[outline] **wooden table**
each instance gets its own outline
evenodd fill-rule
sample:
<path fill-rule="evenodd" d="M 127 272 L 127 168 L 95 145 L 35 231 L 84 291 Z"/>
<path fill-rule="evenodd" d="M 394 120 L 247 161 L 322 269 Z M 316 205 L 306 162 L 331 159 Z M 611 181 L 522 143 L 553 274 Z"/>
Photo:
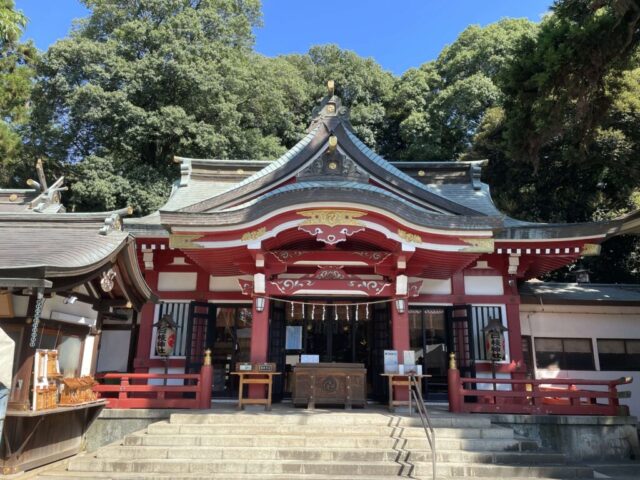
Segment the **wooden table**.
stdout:
<path fill-rule="evenodd" d="M 245 405 L 264 405 L 266 411 L 271 411 L 273 376 L 281 374 L 278 372 L 242 371 L 238 371 L 236 372 L 232 372 L 232 375 L 238 375 L 239 381 L 238 408 L 242 410 Z M 267 386 L 267 398 L 245 398 L 243 394 L 244 386 L 246 385 L 262 385 Z"/>
<path fill-rule="evenodd" d="M 407 374 L 389 373 L 384 373 L 380 375 L 387 377 L 389 384 L 388 388 L 389 396 L 389 402 L 388 407 L 391 412 L 395 411 L 395 406 L 409 406 L 411 410 L 411 398 L 409 393 L 407 400 L 399 400 L 394 398 L 394 387 L 406 387 L 408 392 L 410 383 L 409 380 L 409 376 L 413 376 L 417 379 L 418 387 L 422 390 L 422 378 L 428 378 L 432 375 L 419 375 L 415 374 L 411 375 Z"/>

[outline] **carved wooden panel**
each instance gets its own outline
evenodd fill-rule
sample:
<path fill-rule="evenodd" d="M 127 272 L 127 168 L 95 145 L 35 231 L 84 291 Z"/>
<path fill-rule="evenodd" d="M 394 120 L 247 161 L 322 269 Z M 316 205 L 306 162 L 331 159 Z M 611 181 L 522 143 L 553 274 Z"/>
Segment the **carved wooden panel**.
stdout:
<path fill-rule="evenodd" d="M 293 404 L 298 405 L 306 405 L 312 409 L 316 404 L 329 405 L 342 405 L 348 408 L 352 405 L 366 406 L 366 370 L 362 364 L 319 363 L 321 364 L 300 364 L 294 368 L 293 379 Z"/>

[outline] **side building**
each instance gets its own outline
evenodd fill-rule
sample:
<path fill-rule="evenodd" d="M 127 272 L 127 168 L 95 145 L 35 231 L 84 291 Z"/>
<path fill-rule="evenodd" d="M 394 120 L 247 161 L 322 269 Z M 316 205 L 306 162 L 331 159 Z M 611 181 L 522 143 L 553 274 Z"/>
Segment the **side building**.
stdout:
<path fill-rule="evenodd" d="M 105 405 L 91 392 L 96 365 L 110 358 L 110 346 L 99 348 L 102 335 L 114 326 L 134 331 L 137 311 L 156 298 L 145 282 L 136 257 L 135 239 L 122 229 L 122 216 L 132 213 L 127 209 L 101 213 L 66 213 L 60 194 L 64 190 L 62 177 L 48 187 L 40 161 L 37 166 L 39 181 L 30 181 L 30 189 L 0 189 L 0 328 L 5 331 L 15 344 L 8 408 L 0 448 L 0 467 L 3 475 L 33 468 L 78 453 L 83 445 L 83 435 Z"/>

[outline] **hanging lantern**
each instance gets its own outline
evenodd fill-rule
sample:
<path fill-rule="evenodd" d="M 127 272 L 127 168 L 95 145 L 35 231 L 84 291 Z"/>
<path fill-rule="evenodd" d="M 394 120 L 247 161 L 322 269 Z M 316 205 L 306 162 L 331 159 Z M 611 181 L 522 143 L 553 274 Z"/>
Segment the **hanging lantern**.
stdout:
<path fill-rule="evenodd" d="M 170 356 L 173 352 L 176 340 L 176 325 L 171 316 L 166 314 L 164 314 L 155 326 L 157 327 L 156 346 L 156 355 L 164 357 Z"/>
<path fill-rule="evenodd" d="M 509 331 L 501 324 L 503 323 L 499 319 L 491 318 L 483 329 L 485 334 L 486 342 L 486 354 L 488 359 L 493 362 L 501 361 L 505 359 L 505 343 L 504 332 Z"/>

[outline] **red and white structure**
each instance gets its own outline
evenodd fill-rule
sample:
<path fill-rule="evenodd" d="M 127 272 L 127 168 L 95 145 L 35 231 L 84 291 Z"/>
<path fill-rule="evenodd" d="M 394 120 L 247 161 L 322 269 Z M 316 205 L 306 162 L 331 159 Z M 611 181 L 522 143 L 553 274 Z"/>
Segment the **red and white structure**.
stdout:
<path fill-rule="evenodd" d="M 539 224 L 510 219 L 493 205 L 488 186 L 480 181 L 481 162 L 388 162 L 363 144 L 354 133 L 340 99 L 331 91 L 314 113 L 307 135 L 281 158 L 271 162 L 255 160 L 202 160 L 179 158 L 182 174 L 166 204 L 151 216 L 126 220 L 125 227 L 136 236 L 140 262 L 147 282 L 161 300 L 159 305 L 146 304 L 141 314 L 133 368 L 138 373 L 198 373 L 206 349 L 212 350 L 214 396 L 234 394 L 233 378 L 229 374 L 237 361 L 275 362 L 284 374 L 274 389 L 275 398 L 288 394 L 287 371 L 304 355 L 317 355 L 319 360 L 366 363 L 369 395 L 383 397 L 385 387 L 381 377 L 384 350 L 414 351 L 417 360 L 432 377 L 425 393 L 433 398 L 447 393 L 448 355 L 454 350 L 462 376 L 491 377 L 491 365 L 485 350 L 485 328 L 490 320 L 498 320 L 506 329 L 505 356 L 497 365 L 497 378 L 524 378 L 526 367 L 521 333 L 519 284 L 599 251 L 599 244 L 613 236 L 638 230 L 637 215 L 604 222 L 578 224 Z M 169 360 L 156 354 L 156 324 L 163 315 L 170 315 L 176 325 L 176 344 Z"/>

